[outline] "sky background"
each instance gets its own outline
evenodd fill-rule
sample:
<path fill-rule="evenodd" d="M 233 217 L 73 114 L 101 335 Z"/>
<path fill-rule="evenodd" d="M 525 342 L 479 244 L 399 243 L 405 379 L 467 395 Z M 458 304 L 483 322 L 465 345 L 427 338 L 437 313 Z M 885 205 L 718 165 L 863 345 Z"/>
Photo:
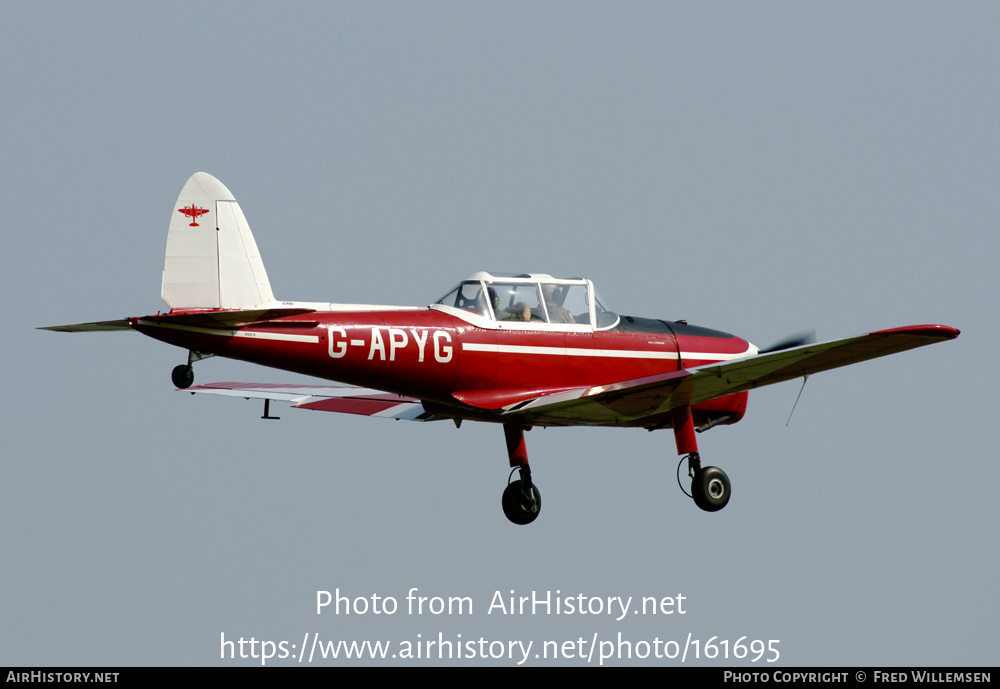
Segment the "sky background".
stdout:
<path fill-rule="evenodd" d="M 997 3 L 353 2 L 11 3 L 0 9 L 0 167 L 5 251 L 0 252 L 0 284 L 7 297 L 0 446 L 0 665 L 233 665 L 260 661 L 220 660 L 220 636 L 299 644 L 307 632 L 326 640 L 452 640 L 615 641 L 776 639 L 786 665 L 986 665 L 996 663 L 998 516 L 996 309 L 1000 172 L 1000 7 Z M 745 420 L 698 437 L 703 460 L 729 473 L 734 495 L 725 511 L 703 514 L 677 488 L 673 434 L 624 429 L 536 429 L 526 437 L 543 512 L 531 527 L 514 527 L 502 515 L 499 499 L 509 472 L 501 427 L 485 424 L 416 424 L 278 408 L 279 422 L 262 422 L 260 403 L 175 393 L 168 377 L 186 352 L 132 333 L 59 334 L 35 327 L 156 313 L 169 213 L 183 183 L 199 169 L 217 176 L 241 201 L 278 299 L 425 305 L 477 269 L 593 278 L 606 303 L 623 314 L 675 319 L 734 332 L 762 347 L 811 327 L 823 341 L 908 324 L 943 323 L 962 329 L 960 339 L 812 377 L 787 428 L 797 382 L 752 392 Z M 685 596 L 686 615 L 487 615 L 492 596 L 513 590 L 602 597 Z M 315 615 L 316 590 L 337 590 L 352 597 L 392 596 L 401 603 L 397 615 Z M 197 381 L 290 382 L 305 378 L 212 358 L 195 365 Z M 404 598 L 412 586 L 425 596 L 469 596 L 472 615 L 407 615 Z"/>

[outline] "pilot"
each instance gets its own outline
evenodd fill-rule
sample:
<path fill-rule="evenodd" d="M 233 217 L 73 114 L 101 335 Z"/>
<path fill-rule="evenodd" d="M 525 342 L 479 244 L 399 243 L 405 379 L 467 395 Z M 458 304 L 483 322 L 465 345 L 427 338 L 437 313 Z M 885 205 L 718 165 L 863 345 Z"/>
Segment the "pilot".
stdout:
<path fill-rule="evenodd" d="M 529 321 L 531 318 L 531 311 L 529 306 L 523 302 L 518 302 L 503 309 L 500 308 L 500 299 L 494 287 L 488 285 L 488 291 L 493 310 L 498 321 Z"/>
<path fill-rule="evenodd" d="M 542 292 L 549 318 L 551 323 L 575 323 L 576 321 L 573 315 L 566 307 L 559 305 L 555 302 L 555 294 L 557 285 L 553 284 L 541 284 Z"/>

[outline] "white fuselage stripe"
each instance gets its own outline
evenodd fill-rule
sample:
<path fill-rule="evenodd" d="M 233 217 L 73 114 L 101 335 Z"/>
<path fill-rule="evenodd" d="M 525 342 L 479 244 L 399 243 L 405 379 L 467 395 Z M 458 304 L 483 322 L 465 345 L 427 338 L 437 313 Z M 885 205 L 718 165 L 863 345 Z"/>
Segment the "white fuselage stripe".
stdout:
<path fill-rule="evenodd" d="M 241 330 L 233 332 L 235 337 L 240 337 L 280 341 L 311 343 L 319 343 L 319 336 L 285 334 L 283 333 L 272 333 L 256 331 L 249 331 Z"/>
<path fill-rule="evenodd" d="M 620 350 L 512 345 L 499 345 L 476 343 L 462 343 L 463 351 L 522 354 L 618 358 L 655 359 L 677 360 L 678 356 L 676 352 L 642 351 L 638 350 Z M 744 353 L 723 353 L 681 352 L 682 359 L 691 360 L 723 361 L 745 357 L 753 353 L 753 349 L 749 349 Z"/>
<path fill-rule="evenodd" d="M 139 324 L 152 327 L 158 327 L 193 332 L 203 334 L 227 337 L 237 337 L 279 341 L 313 343 L 319 343 L 319 337 L 314 335 L 302 335 L 243 330 L 205 328 L 201 327 L 151 321 L 140 319 Z"/>
<path fill-rule="evenodd" d="M 503 345 L 479 343 L 462 343 L 462 351 L 495 353 L 615 358 L 676 360 L 679 353 L 654 351 L 556 347 L 521 345 Z M 304 335 L 243 330 L 208 328 L 139 319 L 140 325 L 185 331 L 217 336 L 317 344 L 319 339 L 318 335 Z M 685 360 L 724 361 L 745 357 L 754 353 L 752 344 L 744 353 L 681 352 L 681 357 Z"/>

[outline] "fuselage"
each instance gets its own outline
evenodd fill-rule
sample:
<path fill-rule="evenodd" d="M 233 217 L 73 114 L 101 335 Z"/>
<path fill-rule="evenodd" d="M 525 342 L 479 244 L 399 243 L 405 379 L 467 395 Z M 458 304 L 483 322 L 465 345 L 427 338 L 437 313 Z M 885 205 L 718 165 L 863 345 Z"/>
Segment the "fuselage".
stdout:
<path fill-rule="evenodd" d="M 133 327 L 146 335 L 177 346 L 339 382 L 382 390 L 442 405 L 471 405 L 485 410 L 498 409 L 532 394 L 609 384 L 746 356 L 758 352 L 747 340 L 723 332 L 671 321 L 621 316 L 615 325 L 606 329 L 528 322 L 513 324 L 479 322 L 477 317 L 438 304 L 423 308 L 328 305 L 332 308 L 226 329 L 181 325 L 171 321 L 184 312 L 171 312 L 169 319 L 153 317 L 131 319 Z M 743 415 L 746 394 L 706 406 L 739 414 L 727 422 L 731 423 Z"/>

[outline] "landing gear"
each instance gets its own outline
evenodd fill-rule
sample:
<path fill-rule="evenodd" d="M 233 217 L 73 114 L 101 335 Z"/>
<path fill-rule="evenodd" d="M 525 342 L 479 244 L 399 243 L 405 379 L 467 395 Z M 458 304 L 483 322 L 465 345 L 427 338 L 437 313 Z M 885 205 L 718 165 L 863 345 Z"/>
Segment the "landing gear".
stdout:
<path fill-rule="evenodd" d="M 729 478 L 723 470 L 712 466 L 702 468 L 698 450 L 690 407 L 685 406 L 672 410 L 671 414 L 678 454 L 685 455 L 688 461 L 688 474 L 691 479 L 691 496 L 697 507 L 705 511 L 712 512 L 721 510 L 728 504 L 731 494 L 731 486 Z"/>
<path fill-rule="evenodd" d="M 182 389 L 190 387 L 194 381 L 193 363 L 216 355 L 210 353 L 206 353 L 195 350 L 189 350 L 188 360 L 187 364 L 178 365 L 172 370 L 171 379 L 175 387 Z"/>
<path fill-rule="evenodd" d="M 534 521 L 539 514 L 541 503 L 540 491 L 532 482 L 523 433 L 531 428 L 512 424 L 505 424 L 504 429 L 510 464 L 512 470 L 502 497 L 502 508 L 507 519 L 516 525 L 525 525 Z M 519 479 L 510 480 L 515 470 L 519 472 Z"/>
<path fill-rule="evenodd" d="M 728 476 L 723 470 L 712 466 L 701 468 L 697 453 L 693 453 L 689 458 L 689 474 L 693 474 L 691 489 L 692 498 L 697 506 L 704 511 L 713 512 L 718 511 L 725 507 L 731 496 L 731 486 Z"/>
<path fill-rule="evenodd" d="M 191 386 L 194 380 L 194 376 L 193 367 L 189 364 L 176 366 L 172 371 L 171 379 L 175 387 L 183 389 Z"/>
<path fill-rule="evenodd" d="M 540 492 L 530 479 L 530 469 L 526 465 L 520 469 L 522 478 L 509 482 L 503 493 L 502 500 L 502 506 L 505 516 L 513 523 L 519 525 L 525 525 L 534 521 L 537 517 L 540 510 L 541 502 Z"/>

